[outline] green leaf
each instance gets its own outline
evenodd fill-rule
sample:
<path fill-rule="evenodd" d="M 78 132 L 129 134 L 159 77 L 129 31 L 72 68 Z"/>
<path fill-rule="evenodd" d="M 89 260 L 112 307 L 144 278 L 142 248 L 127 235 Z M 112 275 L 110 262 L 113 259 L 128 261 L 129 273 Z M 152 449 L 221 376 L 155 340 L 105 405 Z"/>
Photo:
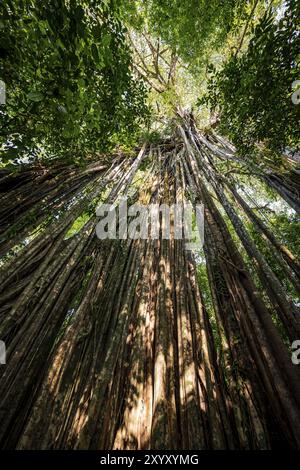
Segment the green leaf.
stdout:
<path fill-rule="evenodd" d="M 37 102 L 42 101 L 44 97 L 42 93 L 38 91 L 32 91 L 28 93 L 27 98 L 31 101 Z"/>
<path fill-rule="evenodd" d="M 109 47 L 111 42 L 111 38 L 110 34 L 106 33 L 103 37 L 102 42 L 103 47 L 105 48 Z"/>

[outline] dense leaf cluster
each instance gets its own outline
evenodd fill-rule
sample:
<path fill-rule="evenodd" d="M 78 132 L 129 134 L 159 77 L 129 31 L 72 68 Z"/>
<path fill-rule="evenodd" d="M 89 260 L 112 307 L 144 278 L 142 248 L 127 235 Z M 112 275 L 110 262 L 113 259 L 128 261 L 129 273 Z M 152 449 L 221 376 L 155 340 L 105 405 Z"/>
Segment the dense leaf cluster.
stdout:
<path fill-rule="evenodd" d="M 233 26 L 237 13 L 241 14 L 245 5 L 245 0 L 210 0 L 209 2 L 205 0 L 151 0 L 145 2 L 148 15 L 150 24 L 154 31 L 176 50 L 183 60 L 184 60 L 194 68 L 202 67 L 204 57 L 208 49 L 220 47 Z"/>
<path fill-rule="evenodd" d="M 272 9 L 268 10 L 254 29 L 252 39 L 246 52 L 240 56 L 232 55 L 221 70 L 213 73 L 206 102 L 219 111 L 221 131 L 229 136 L 232 141 L 236 144 L 241 152 L 245 153 L 255 149 L 257 143 L 262 143 L 272 150 L 281 151 L 288 146 L 295 148 L 299 147 L 300 137 L 299 121 L 300 117 L 300 105 L 295 104 L 292 99 L 292 95 L 295 91 L 292 84 L 300 78 L 299 54 L 300 48 L 299 21 L 300 15 L 300 0 L 289 0 L 286 4 L 286 10 L 281 19 L 277 20 Z"/>

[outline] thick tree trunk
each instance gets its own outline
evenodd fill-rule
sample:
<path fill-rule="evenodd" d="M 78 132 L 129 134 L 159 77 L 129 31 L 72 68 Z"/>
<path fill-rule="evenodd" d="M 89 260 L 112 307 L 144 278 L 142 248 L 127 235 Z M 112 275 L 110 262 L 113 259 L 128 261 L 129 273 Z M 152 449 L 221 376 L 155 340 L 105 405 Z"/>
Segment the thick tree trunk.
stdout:
<path fill-rule="evenodd" d="M 283 247 L 237 192 L 231 180 L 220 176 L 212 158 L 215 154 L 236 164 L 235 150 L 223 142 L 197 136 L 195 129 L 190 122 L 172 140 L 150 148 L 144 145 L 135 159 L 116 158 L 109 162 L 95 162 L 85 169 L 73 171 L 59 167 L 45 173 L 39 169 L 31 169 L 13 177 L 5 172 L 0 173 L 4 200 L 8 203 L 10 191 L 24 203 L 27 214 L 36 214 L 40 232 L 22 247 L 17 244 L 33 233 L 37 225 L 26 221 L 15 200 L 3 212 L 3 242 L 4 264 L 2 268 L 0 292 L 0 332 L 7 345 L 7 364 L 1 371 L 0 443 L 3 448 L 40 449 L 262 449 L 282 447 L 300 448 L 300 378 L 265 303 L 264 290 L 269 294 L 269 304 L 276 308 L 290 338 L 296 338 L 300 330 L 295 306 L 247 231 L 229 196 L 237 201 L 240 209 L 266 238 L 280 259 L 287 278 L 298 288 L 299 264 L 287 248 Z M 205 239 L 204 248 L 208 289 L 198 279 L 199 256 L 188 250 L 186 240 L 175 239 L 173 217 L 170 240 L 163 237 L 163 218 L 159 219 L 159 238 L 152 240 L 96 240 L 93 214 L 73 236 L 67 235 L 79 216 L 95 209 L 97 201 L 116 203 L 124 195 L 141 204 L 181 204 L 187 197 L 195 204 L 203 202 L 205 210 Z M 257 287 L 218 206 L 223 208 L 248 255 L 253 260 L 263 288 Z M 136 173 L 145 156 L 152 165 L 142 172 L 143 184 L 138 183 Z M 11 221 L 21 230 L 10 239 L 7 230 Z M 8 253 L 14 244 L 21 250 L 13 257 Z"/>

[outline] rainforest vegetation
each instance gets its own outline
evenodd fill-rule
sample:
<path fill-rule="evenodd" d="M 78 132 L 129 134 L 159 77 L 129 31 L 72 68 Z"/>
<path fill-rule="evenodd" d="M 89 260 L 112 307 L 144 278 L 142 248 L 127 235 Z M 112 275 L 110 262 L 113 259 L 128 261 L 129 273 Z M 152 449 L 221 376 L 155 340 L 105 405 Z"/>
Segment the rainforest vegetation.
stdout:
<path fill-rule="evenodd" d="M 7 354 L 0 367 L 0 449 L 300 449 L 300 354 L 295 355 L 294 347 L 300 336 L 300 0 L 1 0 L 0 7 L 0 337 Z M 193 206 L 204 205 L 204 243 L 189 251 L 185 239 L 163 238 L 163 217 L 159 218 L 160 228 L 158 239 L 126 238 L 98 240 L 96 208 L 103 203 L 116 205 L 126 197 L 129 204 L 178 204 L 188 200 Z"/>

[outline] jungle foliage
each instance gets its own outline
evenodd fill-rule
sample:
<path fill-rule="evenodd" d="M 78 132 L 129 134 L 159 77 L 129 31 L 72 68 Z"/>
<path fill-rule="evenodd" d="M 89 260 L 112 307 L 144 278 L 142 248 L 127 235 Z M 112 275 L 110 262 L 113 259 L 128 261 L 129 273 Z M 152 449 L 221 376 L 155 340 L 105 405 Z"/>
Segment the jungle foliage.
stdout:
<path fill-rule="evenodd" d="M 283 152 L 286 148 L 299 149 L 300 137 L 300 107 L 292 100 L 300 75 L 299 53 L 300 49 L 300 2 L 296 0 L 288 0 L 281 18 L 277 19 L 275 10 L 270 7 L 253 29 L 249 46 L 242 54 L 232 54 L 219 71 L 212 67 L 210 71 L 211 75 L 205 102 L 218 112 L 220 119 L 220 132 L 225 133 L 237 146 L 240 152 L 245 155 L 255 151 L 259 143 L 278 153 Z"/>

